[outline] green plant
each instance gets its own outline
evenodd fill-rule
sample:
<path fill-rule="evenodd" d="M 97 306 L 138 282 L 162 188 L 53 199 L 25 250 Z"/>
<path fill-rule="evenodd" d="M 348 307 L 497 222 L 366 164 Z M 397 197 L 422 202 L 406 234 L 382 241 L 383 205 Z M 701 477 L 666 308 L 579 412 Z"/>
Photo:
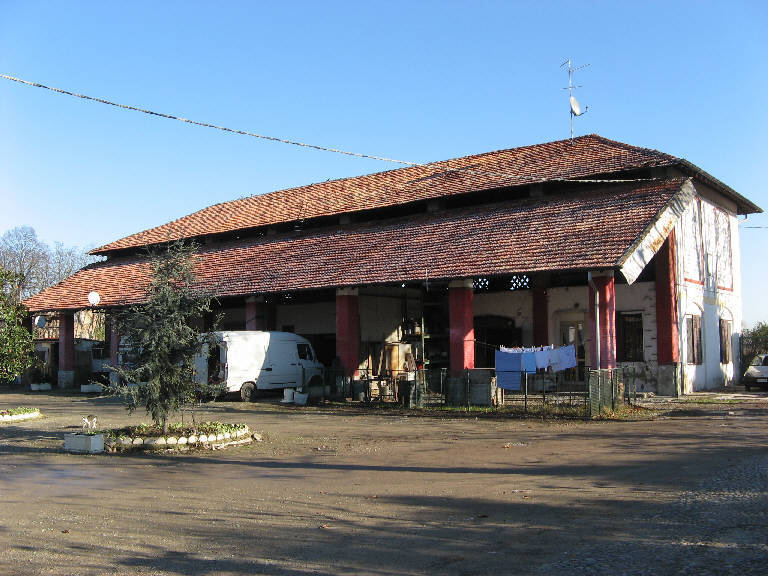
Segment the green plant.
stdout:
<path fill-rule="evenodd" d="M 24 327 L 23 322 L 28 313 L 26 307 L 18 301 L 15 287 L 22 281 L 19 275 L 0 268 L 0 380 L 11 380 L 22 374 L 26 369 L 33 365 L 33 354 L 34 348 L 31 331 Z"/>
<path fill-rule="evenodd" d="M 203 434 L 208 435 L 212 434 L 235 433 L 247 427 L 243 423 L 233 424 L 214 421 L 209 421 L 200 423 L 196 426 L 169 423 L 166 431 L 154 424 L 150 424 L 142 423 L 138 425 L 115 429 L 104 430 L 103 433 L 112 438 L 127 437 L 134 438 L 139 437 L 143 438 L 152 437 L 157 437 L 170 435 L 183 436 L 189 436 L 193 434 Z"/>
<path fill-rule="evenodd" d="M 33 413 L 38 412 L 38 408 L 30 407 L 21 406 L 12 409 L 4 410 L 0 410 L 0 415 L 16 415 Z"/>
<path fill-rule="evenodd" d="M 768 353 L 768 323 L 762 322 L 758 322 L 753 329 L 743 329 L 741 337 L 741 363 L 742 371 L 745 371 L 751 361 L 757 354 Z"/>
<path fill-rule="evenodd" d="M 161 427 L 165 434 L 169 429 L 169 417 L 186 405 L 194 402 L 198 395 L 215 396 L 220 389 L 212 383 L 198 384 L 193 382 L 195 355 L 212 347 L 213 339 L 211 334 L 201 336 L 197 327 L 204 325 L 206 318 L 211 314 L 213 297 L 197 285 L 197 279 L 193 271 L 196 248 L 177 241 L 158 252 L 150 252 L 149 257 L 152 274 L 144 303 L 127 308 L 117 313 L 115 319 L 118 331 L 124 336 L 131 349 L 131 363 L 120 367 L 112 367 L 122 381 L 114 390 L 126 400 L 129 411 L 143 405 L 156 425 Z"/>

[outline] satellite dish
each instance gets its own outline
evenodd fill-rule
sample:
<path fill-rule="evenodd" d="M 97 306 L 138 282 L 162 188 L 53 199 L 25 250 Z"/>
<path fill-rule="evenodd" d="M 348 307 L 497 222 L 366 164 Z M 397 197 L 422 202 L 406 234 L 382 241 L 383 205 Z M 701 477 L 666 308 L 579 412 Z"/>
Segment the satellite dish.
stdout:
<path fill-rule="evenodd" d="M 578 116 L 582 114 L 581 108 L 579 103 L 575 97 L 571 96 L 570 99 L 570 108 L 571 112 L 574 116 Z"/>
<path fill-rule="evenodd" d="M 45 317 L 43 316 L 37 316 L 34 321 L 34 325 L 38 328 L 41 329 L 45 326 L 47 322 Z"/>
<path fill-rule="evenodd" d="M 89 303 L 93 306 L 97 306 L 100 302 L 101 298 L 98 292 L 94 291 L 91 291 L 88 295 L 88 299 Z"/>

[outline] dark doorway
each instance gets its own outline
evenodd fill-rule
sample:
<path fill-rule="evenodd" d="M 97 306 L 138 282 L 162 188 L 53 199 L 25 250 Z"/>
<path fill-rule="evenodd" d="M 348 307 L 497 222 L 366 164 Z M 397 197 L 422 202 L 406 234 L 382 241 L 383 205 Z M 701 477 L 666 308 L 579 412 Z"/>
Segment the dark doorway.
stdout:
<path fill-rule="evenodd" d="M 515 319 L 499 316 L 488 315 L 474 317 L 475 347 L 475 368 L 493 368 L 495 364 L 495 352 L 500 346 L 511 347 L 522 346 L 522 329 L 515 326 Z"/>

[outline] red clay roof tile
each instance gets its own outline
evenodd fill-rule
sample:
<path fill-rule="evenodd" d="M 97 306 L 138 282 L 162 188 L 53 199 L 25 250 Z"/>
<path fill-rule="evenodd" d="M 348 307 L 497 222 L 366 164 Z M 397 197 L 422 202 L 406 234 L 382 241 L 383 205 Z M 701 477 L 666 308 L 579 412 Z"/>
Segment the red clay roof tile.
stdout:
<path fill-rule="evenodd" d="M 554 270 L 580 270 L 616 267 L 622 255 L 685 182 L 684 178 L 618 185 L 590 184 L 586 191 L 555 194 L 381 221 L 313 229 L 307 231 L 204 246 L 196 258 L 196 272 L 201 284 L 220 297 L 335 287 L 423 280 L 427 270 L 431 279 L 461 278 Z M 87 293 L 98 290 L 104 308 L 135 303 L 143 300 L 151 268 L 145 258 L 115 258 L 88 267 L 25 301 L 31 312 L 88 308 Z"/>
<path fill-rule="evenodd" d="M 131 235 L 91 251 L 96 254 L 206 235 L 390 206 L 480 190 L 523 185 L 563 179 L 574 179 L 632 169 L 675 165 L 681 162 L 678 158 L 653 150 L 632 146 L 593 135 L 578 138 L 491 152 L 428 164 L 304 186 L 217 204 L 163 225 Z"/>

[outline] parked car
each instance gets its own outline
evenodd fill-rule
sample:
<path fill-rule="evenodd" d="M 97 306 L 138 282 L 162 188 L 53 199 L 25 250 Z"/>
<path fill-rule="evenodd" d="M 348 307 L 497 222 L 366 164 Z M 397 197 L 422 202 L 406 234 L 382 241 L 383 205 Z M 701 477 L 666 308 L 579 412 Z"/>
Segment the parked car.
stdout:
<path fill-rule="evenodd" d="M 768 388 L 768 354 L 760 354 L 754 357 L 744 375 L 743 374 L 742 382 L 745 386 L 745 390 L 749 391 L 751 387 L 759 387 Z"/>
<path fill-rule="evenodd" d="M 284 332 L 244 331 L 222 331 L 213 333 L 216 339 L 218 352 L 214 349 L 210 355 L 206 353 L 197 356 L 195 360 L 195 380 L 201 382 L 213 380 L 221 384 L 224 392 L 231 393 L 239 393 L 243 401 L 251 401 L 258 390 L 289 388 L 298 388 L 323 384 L 324 367 L 317 359 L 316 355 L 309 341 L 296 334 Z"/>

